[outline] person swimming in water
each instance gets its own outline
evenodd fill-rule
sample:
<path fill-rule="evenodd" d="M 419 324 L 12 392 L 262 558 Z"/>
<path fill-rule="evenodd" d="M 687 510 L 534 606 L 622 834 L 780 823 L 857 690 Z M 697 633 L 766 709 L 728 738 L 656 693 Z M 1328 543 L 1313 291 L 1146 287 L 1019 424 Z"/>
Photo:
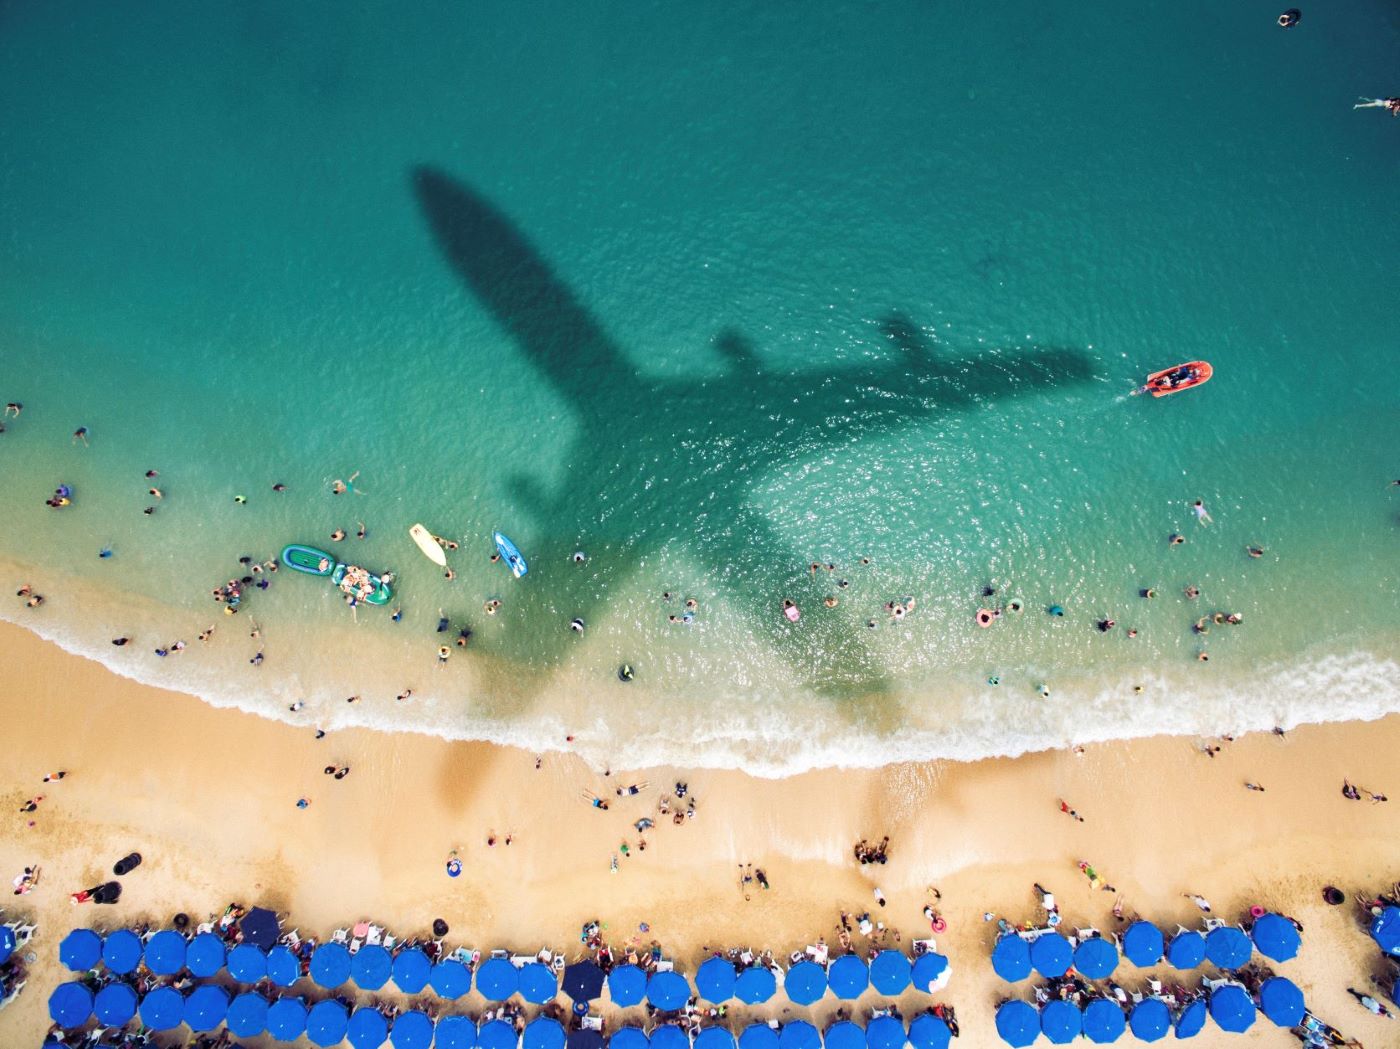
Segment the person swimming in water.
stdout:
<path fill-rule="evenodd" d="M 1204 506 L 1203 501 L 1198 499 L 1193 502 L 1192 511 L 1200 524 L 1204 525 L 1212 523 L 1213 519 Z"/>
<path fill-rule="evenodd" d="M 85 446 L 88 446 L 87 435 L 88 431 L 85 426 L 80 426 L 74 431 L 72 443 L 77 443 L 80 439 Z"/>
<path fill-rule="evenodd" d="M 1352 109 L 1371 108 L 1384 108 L 1393 116 L 1400 116 L 1400 97 L 1381 98 L 1370 99 L 1361 97 Z"/>
<path fill-rule="evenodd" d="M 1294 8 L 1287 10 L 1278 16 L 1277 23 L 1281 28 L 1291 28 L 1297 25 L 1301 19 L 1301 10 Z"/>
<path fill-rule="evenodd" d="M 580 618 L 575 617 L 570 623 L 570 629 L 578 633 L 582 634 L 585 629 L 584 621 Z"/>

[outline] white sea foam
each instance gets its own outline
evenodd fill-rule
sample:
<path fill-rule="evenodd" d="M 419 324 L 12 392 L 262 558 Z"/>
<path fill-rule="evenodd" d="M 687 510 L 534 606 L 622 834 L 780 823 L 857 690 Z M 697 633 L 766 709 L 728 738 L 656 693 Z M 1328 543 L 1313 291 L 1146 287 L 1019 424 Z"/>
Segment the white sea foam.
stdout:
<path fill-rule="evenodd" d="M 210 703 L 306 727 L 363 727 L 392 732 L 409 731 L 453 740 L 484 741 L 539 752 L 570 749 L 597 767 L 636 768 L 657 767 L 736 769 L 774 779 L 821 768 L 866 768 L 939 759 L 969 761 L 1097 742 L 1158 735 L 1216 736 L 1320 722 L 1374 719 L 1400 709 L 1400 665 L 1392 658 L 1362 649 L 1310 654 L 1240 674 L 1193 682 L 1190 674 L 1087 678 L 1059 685 L 1049 699 L 998 693 L 963 682 L 848 704 L 789 692 L 771 702 L 731 704 L 718 695 L 706 702 L 655 701 L 642 685 L 600 689 L 565 672 L 529 684 L 504 706 L 469 698 L 490 687 L 490 672 L 471 671 L 464 699 L 457 675 L 449 688 L 436 689 L 431 669 L 416 675 L 429 680 L 409 701 L 343 702 L 349 691 L 382 696 L 403 673 L 403 653 L 391 647 L 370 662 L 397 666 L 374 683 L 361 676 L 330 674 L 322 664 L 252 670 L 243 666 L 244 652 L 216 656 L 216 646 L 159 659 L 110 645 L 101 615 L 77 625 L 49 616 L 24 619 L 20 625 L 74 654 L 98 661 L 120 675 L 154 686 L 188 693 Z M 935 787 L 933 780 L 905 784 L 913 794 Z M 354 635 L 345 640 L 362 656 L 366 640 Z M 345 651 L 327 642 L 332 662 Z M 133 622 L 129 606 L 121 621 Z"/>

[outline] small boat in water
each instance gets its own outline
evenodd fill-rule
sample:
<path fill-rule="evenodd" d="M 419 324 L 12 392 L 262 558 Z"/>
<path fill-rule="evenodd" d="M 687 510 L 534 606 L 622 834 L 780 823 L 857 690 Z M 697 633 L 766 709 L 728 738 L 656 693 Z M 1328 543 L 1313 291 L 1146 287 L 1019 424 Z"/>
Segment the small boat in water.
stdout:
<path fill-rule="evenodd" d="M 293 544 L 285 547 L 281 554 L 281 561 L 291 569 L 313 575 L 325 577 L 331 576 L 338 563 L 332 555 L 317 549 Z"/>
<path fill-rule="evenodd" d="M 524 558 L 510 539 L 498 531 L 493 533 L 493 538 L 500 557 L 508 566 L 517 579 L 527 574 L 528 568 Z"/>
<path fill-rule="evenodd" d="M 332 581 L 342 592 L 358 601 L 379 606 L 387 604 L 392 595 L 389 584 L 382 578 L 358 566 L 338 564 L 332 575 Z"/>
<path fill-rule="evenodd" d="M 1133 391 L 1134 395 L 1150 392 L 1154 398 L 1166 396 L 1202 385 L 1212 377 L 1213 371 L 1211 364 L 1204 361 L 1194 361 L 1159 371 L 1148 376 L 1144 385 Z"/>

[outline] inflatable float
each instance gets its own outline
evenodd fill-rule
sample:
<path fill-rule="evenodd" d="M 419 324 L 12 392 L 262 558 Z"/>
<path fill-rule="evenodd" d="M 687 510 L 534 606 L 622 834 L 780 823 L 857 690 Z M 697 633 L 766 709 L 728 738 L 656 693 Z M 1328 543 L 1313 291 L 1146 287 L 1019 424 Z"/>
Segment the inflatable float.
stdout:
<path fill-rule="evenodd" d="M 285 547 L 281 554 L 281 560 L 285 565 L 293 570 L 317 576 L 328 577 L 334 572 L 337 562 L 333 555 L 317 549 L 293 544 Z"/>

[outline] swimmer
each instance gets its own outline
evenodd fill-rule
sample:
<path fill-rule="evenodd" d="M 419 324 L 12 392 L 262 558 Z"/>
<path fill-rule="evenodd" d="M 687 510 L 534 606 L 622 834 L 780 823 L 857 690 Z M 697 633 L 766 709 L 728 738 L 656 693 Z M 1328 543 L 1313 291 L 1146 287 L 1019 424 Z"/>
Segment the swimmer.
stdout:
<path fill-rule="evenodd" d="M 440 666 L 446 663 L 451 655 L 450 650 L 447 646 L 440 646 L 438 650 L 438 662 Z"/>
<path fill-rule="evenodd" d="M 1225 616 L 1225 622 L 1230 625 L 1239 625 L 1243 620 L 1242 614 L 1236 613 L 1231 613 Z"/>
<path fill-rule="evenodd" d="M 36 608 L 42 605 L 45 599 L 42 595 L 34 594 L 33 596 L 29 597 L 25 603 L 27 607 Z"/>
<path fill-rule="evenodd" d="M 834 596 L 829 596 L 824 599 L 824 605 L 828 608 L 834 608 L 838 606 L 838 598 Z"/>
<path fill-rule="evenodd" d="M 460 629 L 455 642 L 458 647 L 466 647 L 471 636 L 470 630 L 464 627 Z"/>
<path fill-rule="evenodd" d="M 22 409 L 22 404 L 15 402 L 8 402 L 3 413 L 7 417 L 11 415 L 18 418 Z"/>
<path fill-rule="evenodd" d="M 1169 544 L 1173 546 L 1182 545 L 1185 541 L 1184 537 L 1174 532 L 1169 538 Z"/>
<path fill-rule="evenodd" d="M 1020 614 L 1023 610 L 1023 604 L 1018 600 L 1013 600 L 1008 603 L 1007 608 L 1008 611 L 1013 614 Z M 909 607 L 913 606 L 912 600 Z"/>
<path fill-rule="evenodd" d="M 1000 680 L 999 676 L 990 676 L 987 680 L 987 684 L 991 686 L 997 686 L 1000 684 Z"/>
<path fill-rule="evenodd" d="M 1400 116 L 1400 97 L 1395 97 L 1383 99 L 1368 99 L 1362 96 L 1352 109 L 1371 108 L 1384 108 L 1394 116 Z M 1400 485 L 1400 481 L 1395 481 L 1394 484 Z"/>
<path fill-rule="evenodd" d="M 87 427 L 81 426 L 73 433 L 72 443 L 77 443 L 80 439 L 85 446 L 88 446 L 87 435 Z"/>
<path fill-rule="evenodd" d="M 113 557 L 113 550 L 109 547 L 104 547 L 100 550 L 98 555 L 100 559 L 107 559 Z"/>
<path fill-rule="evenodd" d="M 1222 625 L 1225 621 L 1225 614 L 1221 612 L 1217 612 L 1212 614 L 1210 618 L 1215 625 Z"/>
<path fill-rule="evenodd" d="M 148 479 L 156 478 L 159 474 L 158 470 L 150 469 L 146 471 L 144 476 Z"/>
<path fill-rule="evenodd" d="M 1256 546 L 1249 546 L 1245 548 L 1248 556 L 1253 559 L 1261 558 L 1265 552 L 1263 548 Z"/>
<path fill-rule="evenodd" d="M 685 607 L 688 609 L 693 611 L 698 609 L 698 602 L 695 598 L 690 598 L 685 600 Z"/>
<path fill-rule="evenodd" d="M 154 514 L 156 510 L 156 506 L 147 506 L 143 511 L 143 515 L 150 516 Z"/>
<path fill-rule="evenodd" d="M 272 484 L 272 490 L 277 493 L 286 492 L 286 485 L 280 482 Z"/>
<path fill-rule="evenodd" d="M 1281 28 L 1291 28 L 1297 25 L 1301 18 L 1301 12 L 1298 8 L 1289 9 L 1278 16 L 1277 23 Z"/>
<path fill-rule="evenodd" d="M 867 627 L 872 630 L 877 629 L 878 623 L 873 619 L 867 620 Z"/>
<path fill-rule="evenodd" d="M 246 497 L 240 494 L 234 497 L 234 502 L 239 505 L 246 504 L 247 500 Z"/>
<path fill-rule="evenodd" d="M 198 639 L 200 642 L 207 643 L 211 637 L 216 627 L 212 625 L 203 631 L 198 635 Z"/>
<path fill-rule="evenodd" d="M 343 494 L 348 491 L 358 494 L 364 494 L 354 489 L 354 482 L 361 472 L 357 470 L 349 477 L 348 482 L 337 479 L 333 482 L 331 488 L 332 494 L 336 495 Z"/>
<path fill-rule="evenodd" d="M 260 650 L 256 655 L 249 660 L 250 664 L 256 666 L 260 666 L 264 660 L 264 655 Z"/>
<path fill-rule="evenodd" d="M 1129 628 L 1126 633 L 1127 638 L 1136 638 L 1138 635 L 1138 630 L 1135 628 Z"/>
<path fill-rule="evenodd" d="M 444 571 L 444 578 L 450 581 L 455 580 L 456 576 L 455 570 L 448 568 Z"/>
<path fill-rule="evenodd" d="M 631 681 L 634 677 L 634 671 L 630 664 L 622 664 L 618 671 L 619 680 L 626 681 Z"/>
<path fill-rule="evenodd" d="M 358 527 L 357 532 L 357 539 L 363 540 L 366 536 L 366 528 L 363 522 L 357 522 Z"/>
<path fill-rule="evenodd" d="M 668 591 L 667 592 L 663 592 L 662 599 L 668 602 L 673 599 L 673 594 Z"/>
<path fill-rule="evenodd" d="M 1207 653 L 1203 651 L 1199 652 L 1196 657 L 1198 661 L 1205 662 L 1209 660 L 1209 657 Z"/>
<path fill-rule="evenodd" d="M 1199 588 L 1194 585 L 1188 585 L 1184 590 L 1184 594 L 1187 599 L 1194 600 L 1198 598 L 1200 594 Z"/>
<path fill-rule="evenodd" d="M 1202 635 L 1209 633 L 1209 616 L 1202 616 L 1194 623 L 1192 629 L 1194 633 Z"/>
<path fill-rule="evenodd" d="M 813 575 L 823 566 L 819 563 L 814 562 L 809 565 L 809 573 Z"/>
<path fill-rule="evenodd" d="M 585 629 L 584 621 L 580 618 L 574 618 L 570 623 L 570 629 L 577 633 L 582 634 Z"/>
<path fill-rule="evenodd" d="M 1047 613 L 1056 617 L 1062 617 L 1065 615 L 1065 611 L 1063 607 L 1057 604 L 1049 606 Z"/>
<path fill-rule="evenodd" d="M 1193 502 L 1192 507 L 1192 511 L 1200 524 L 1204 525 L 1212 523 L 1212 518 L 1204 506 L 1203 501 L 1198 499 Z"/>
<path fill-rule="evenodd" d="M 863 557 L 859 559 L 859 563 L 863 566 L 867 566 L 871 564 L 871 559 L 868 557 Z"/>
<path fill-rule="evenodd" d="M 495 553 L 492 553 L 489 558 L 490 563 L 494 564 L 499 562 L 501 560 L 501 556 L 499 552 Z"/>
<path fill-rule="evenodd" d="M 397 607 L 391 615 L 391 621 L 398 622 L 402 619 L 402 607 Z"/>
<path fill-rule="evenodd" d="M 988 584 L 983 587 L 982 592 L 982 597 L 990 597 L 995 595 L 997 591 L 995 586 Z"/>
<path fill-rule="evenodd" d="M 586 555 L 582 550 L 578 550 L 573 553 L 572 558 L 573 562 L 577 564 L 583 563 L 587 560 Z"/>
<path fill-rule="evenodd" d="M 342 541 L 346 537 L 346 532 L 341 528 L 337 528 L 330 536 L 331 541 L 336 542 Z"/>
<path fill-rule="evenodd" d="M 839 589 L 845 589 L 849 587 L 849 581 L 842 579 L 837 581 L 837 585 Z"/>
<path fill-rule="evenodd" d="M 1099 630 L 1105 633 L 1114 628 L 1116 624 L 1114 620 L 1106 618 L 1096 624 Z"/>
<path fill-rule="evenodd" d="M 1049 699 L 1051 692 L 1047 685 L 1041 683 L 1037 688 L 1038 693 L 1042 698 Z"/>
<path fill-rule="evenodd" d="M 492 600 L 487 600 L 484 605 L 484 611 L 489 615 L 495 615 L 497 610 L 497 603 Z"/>
<path fill-rule="evenodd" d="M 1140 596 L 1145 599 L 1154 599 L 1157 595 L 1155 589 L 1148 587 L 1150 588 L 1144 588 L 1140 590 Z"/>
<path fill-rule="evenodd" d="M 1133 690 L 1135 694 L 1141 694 L 1144 692 L 1144 688 L 1141 684 L 1133 686 Z"/>
<path fill-rule="evenodd" d="M 157 488 L 153 487 L 148 490 L 148 494 L 158 500 L 163 499 L 163 492 Z"/>
<path fill-rule="evenodd" d="M 975 615 L 975 621 L 978 626 L 984 628 L 989 627 L 997 617 L 995 611 L 982 608 Z"/>

